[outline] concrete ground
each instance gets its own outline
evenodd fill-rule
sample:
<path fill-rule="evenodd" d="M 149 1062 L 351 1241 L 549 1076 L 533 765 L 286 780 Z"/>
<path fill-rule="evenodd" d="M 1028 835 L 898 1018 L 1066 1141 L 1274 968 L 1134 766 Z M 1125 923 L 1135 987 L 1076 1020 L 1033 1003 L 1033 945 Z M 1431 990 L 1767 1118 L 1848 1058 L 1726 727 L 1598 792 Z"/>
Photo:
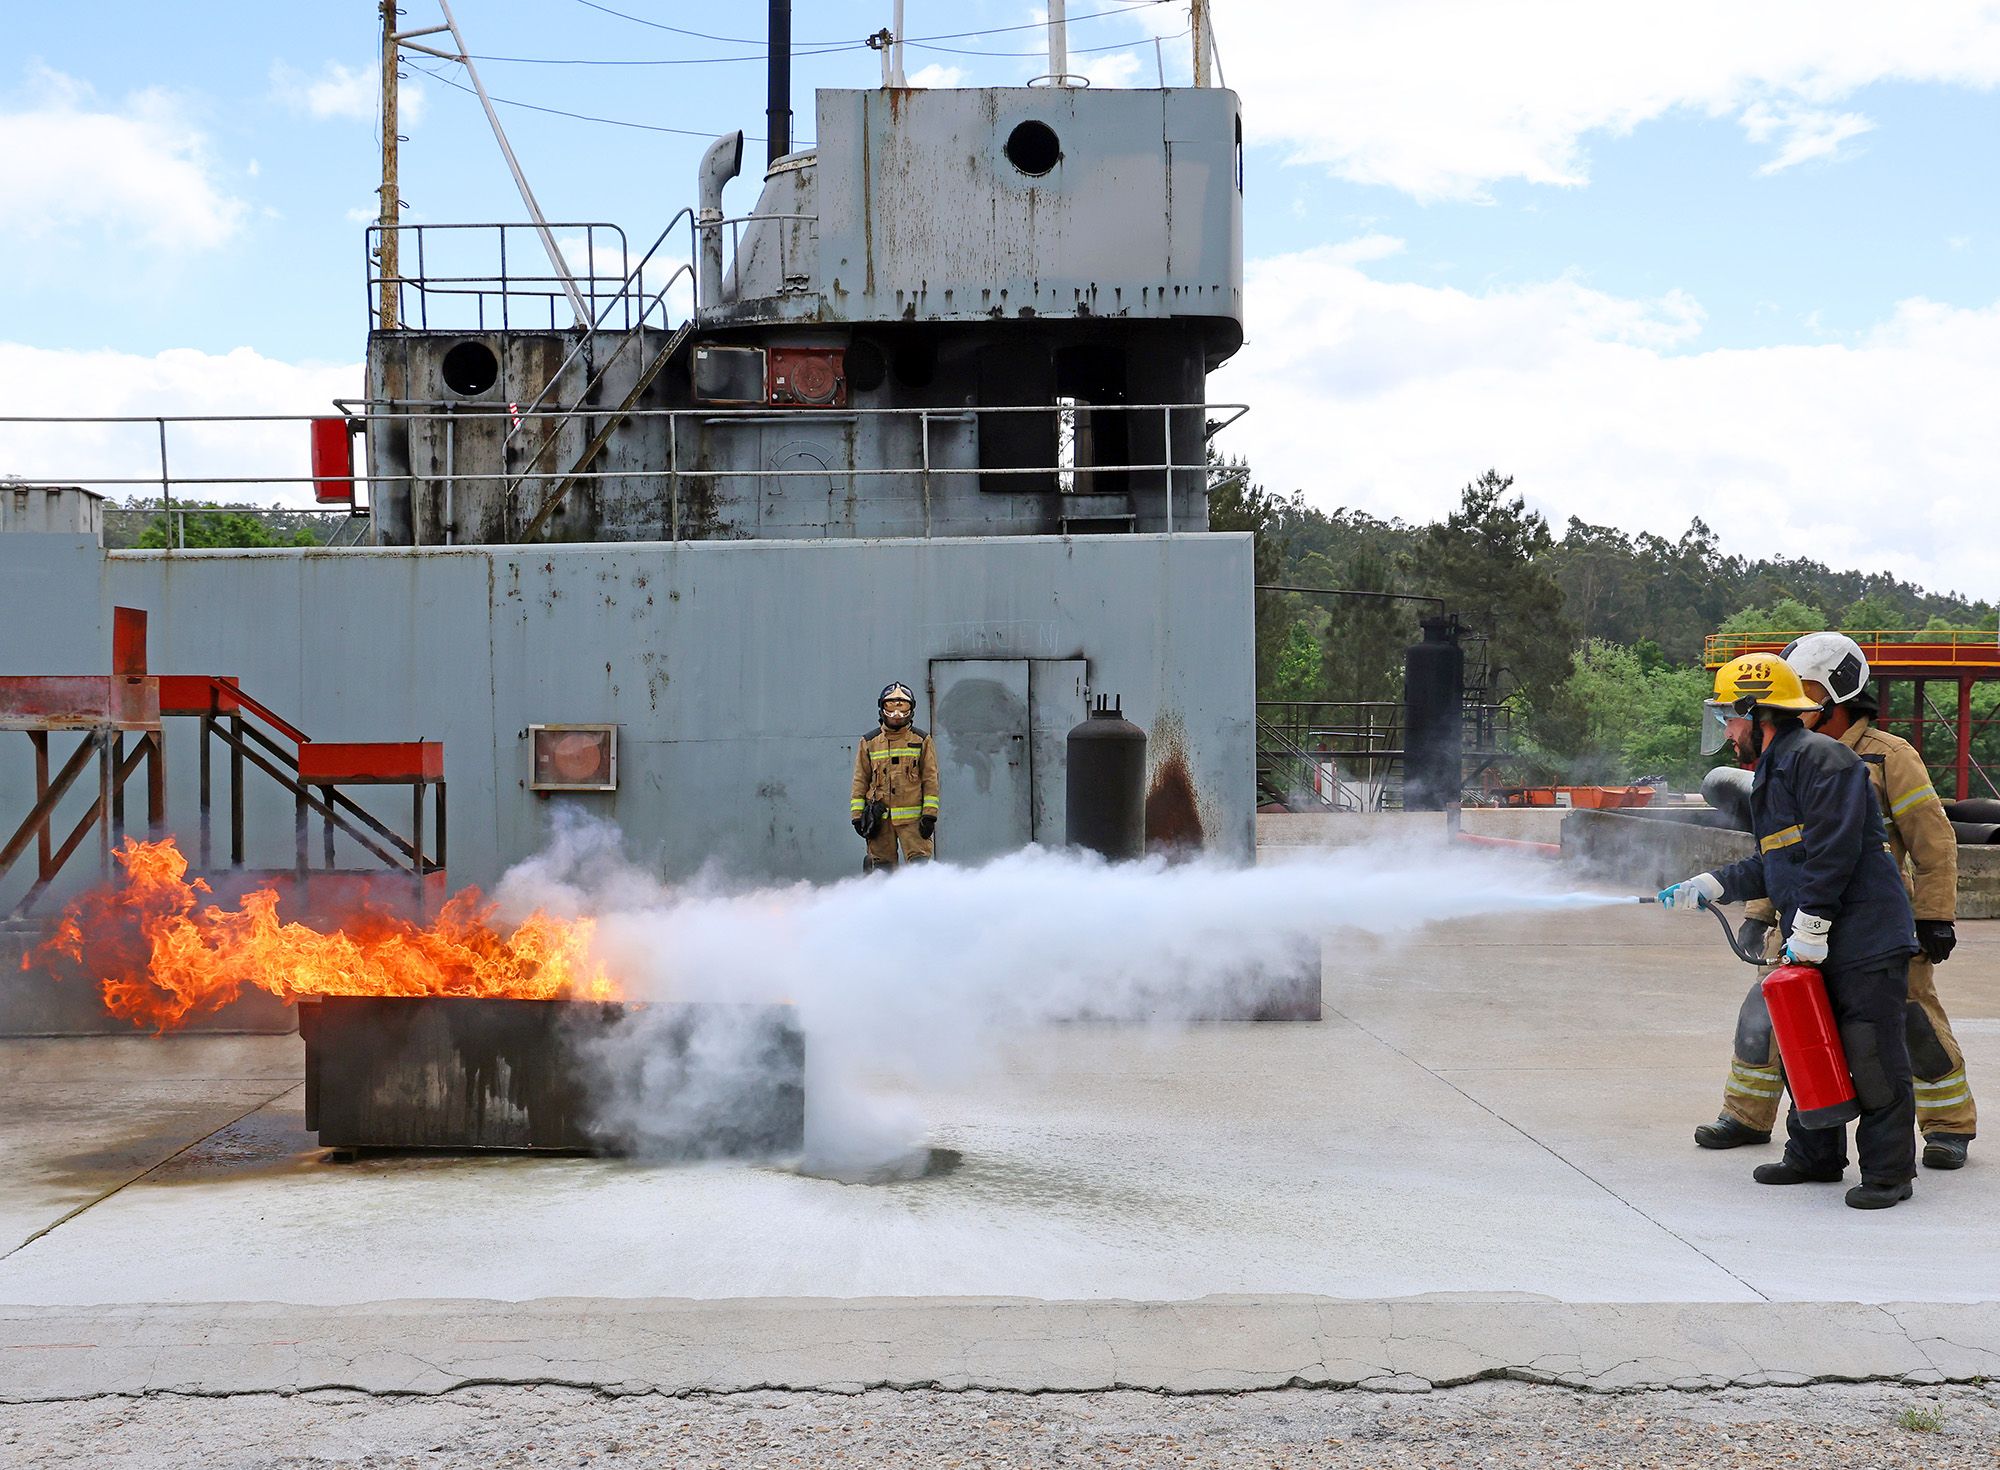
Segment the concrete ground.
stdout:
<path fill-rule="evenodd" d="M 1716 1112 L 1731 1022 L 1751 972 L 1723 952 L 1713 925 L 1632 907 L 1564 920 L 1439 927 L 1393 948 L 1329 941 L 1323 1024 L 1209 1025 L 1176 1031 L 1068 1024 L 1014 1039 L 987 1069 L 926 1088 L 921 1100 L 951 1168 L 908 1183 L 854 1187 L 754 1165 L 667 1167 L 537 1157 L 322 1159 L 303 1130 L 295 1036 L 1 1042 L 0 1400 L 49 1408 L 108 1394 L 462 1394 L 475 1385 L 659 1395 L 918 1388 L 1036 1392 L 1238 1393 L 1320 1385 L 1414 1390 L 1505 1377 L 1619 1392 L 1856 1380 L 1972 1383 L 2000 1372 L 2000 1159 L 1982 1140 L 1964 1172 L 1922 1175 L 1912 1203 L 1877 1215 L 1846 1210 L 1836 1188 L 1760 1189 L 1747 1175 L 1777 1147 L 1704 1154 L 1688 1133 Z M 2000 922 L 1968 924 L 1941 980 L 1975 1079 L 2000 1078 Z"/>

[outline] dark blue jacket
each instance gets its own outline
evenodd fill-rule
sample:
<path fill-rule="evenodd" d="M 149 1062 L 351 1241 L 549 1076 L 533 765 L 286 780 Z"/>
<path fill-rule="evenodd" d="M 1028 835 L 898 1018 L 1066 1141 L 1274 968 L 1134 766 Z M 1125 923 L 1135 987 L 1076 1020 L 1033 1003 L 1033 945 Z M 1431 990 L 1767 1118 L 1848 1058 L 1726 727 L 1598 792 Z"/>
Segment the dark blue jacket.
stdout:
<path fill-rule="evenodd" d="M 1913 911 L 1889 847 L 1879 808 L 1865 764 L 1851 749 L 1832 738 L 1796 727 L 1776 735 L 1759 760 L 1750 794 L 1752 830 L 1760 849 L 1755 855 L 1715 871 L 1727 903 L 1767 897 L 1779 908 L 1783 932 L 1789 935 L 1800 910 L 1833 921 L 1827 968 L 1846 968 L 1916 952 Z"/>

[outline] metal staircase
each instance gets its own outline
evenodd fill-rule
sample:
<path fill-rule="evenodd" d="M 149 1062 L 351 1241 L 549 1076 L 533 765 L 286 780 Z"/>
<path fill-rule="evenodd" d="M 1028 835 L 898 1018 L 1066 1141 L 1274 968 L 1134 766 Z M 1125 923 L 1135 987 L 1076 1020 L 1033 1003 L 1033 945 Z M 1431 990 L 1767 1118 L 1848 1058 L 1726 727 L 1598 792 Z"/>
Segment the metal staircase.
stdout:
<path fill-rule="evenodd" d="M 643 368 L 619 404 L 605 415 L 604 421 L 544 500 L 520 535 L 521 541 L 531 541 L 626 421 L 629 414 L 692 334 L 695 320 L 691 317 L 676 328 Z M 534 467 L 565 426 L 579 415 L 602 412 L 586 406 L 626 347 L 645 333 L 643 328 L 626 338 L 591 378 L 576 402 L 558 418 L 510 489 L 516 489 L 531 477 Z"/>
<path fill-rule="evenodd" d="M 1309 810 L 1327 811 L 1340 810 L 1338 780 L 1329 792 L 1323 762 L 1270 722 L 1260 717 L 1256 723 L 1256 776 L 1259 799 L 1289 805 L 1303 801 Z"/>

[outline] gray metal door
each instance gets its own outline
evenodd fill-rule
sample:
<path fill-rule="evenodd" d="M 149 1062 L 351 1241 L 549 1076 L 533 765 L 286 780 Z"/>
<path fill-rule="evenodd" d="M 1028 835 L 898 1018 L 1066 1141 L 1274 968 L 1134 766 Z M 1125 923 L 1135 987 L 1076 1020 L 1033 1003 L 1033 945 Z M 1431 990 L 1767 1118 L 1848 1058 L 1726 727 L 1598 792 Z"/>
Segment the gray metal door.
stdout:
<path fill-rule="evenodd" d="M 937 857 L 957 864 L 975 863 L 1025 846 L 1034 836 L 1030 760 L 1030 673 L 1027 659 L 947 659 L 929 664 L 931 728 L 937 747 L 942 815 L 937 837 Z"/>
<path fill-rule="evenodd" d="M 1087 717 L 1086 661 L 1081 659 L 1032 659 L 1029 684 L 1031 719 L 1032 834 L 1034 841 L 1045 846 L 1058 846 L 1066 842 L 1066 781 L 1068 732 Z"/>

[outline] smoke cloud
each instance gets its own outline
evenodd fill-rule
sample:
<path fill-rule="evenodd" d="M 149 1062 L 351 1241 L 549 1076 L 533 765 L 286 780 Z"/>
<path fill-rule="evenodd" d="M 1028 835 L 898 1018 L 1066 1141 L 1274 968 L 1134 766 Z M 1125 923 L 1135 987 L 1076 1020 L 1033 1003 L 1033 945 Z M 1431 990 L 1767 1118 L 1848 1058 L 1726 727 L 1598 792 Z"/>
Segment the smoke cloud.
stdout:
<path fill-rule="evenodd" d="M 910 1173 L 925 1152 L 925 1120 L 895 1087 L 958 1077 L 991 1061 L 1008 1034 L 1056 1019 L 1105 1017 L 1171 1025 L 1216 1015 L 1249 1015 L 1318 960 L 1320 941 L 1343 930 L 1395 940 L 1438 921 L 1508 912 L 1603 905 L 1606 897 L 1561 891 L 1556 876 L 1533 861 L 1433 844 L 1300 851 L 1245 868 L 1204 861 L 1108 864 L 1089 854 L 1031 848 L 975 868 L 933 864 L 823 885 L 741 888 L 712 878 L 668 888 L 624 859 L 615 827 L 570 819 L 542 854 L 510 871 L 496 892 L 504 910 L 590 915 L 597 920 L 596 952 L 635 1002 L 702 1002 L 693 1012 L 670 1005 L 637 1008 L 591 1053 L 603 1127 L 639 1155 L 702 1153 L 701 1138 L 778 1056 L 760 1006 L 790 1005 L 806 1040 L 805 1168 L 847 1179 Z"/>

